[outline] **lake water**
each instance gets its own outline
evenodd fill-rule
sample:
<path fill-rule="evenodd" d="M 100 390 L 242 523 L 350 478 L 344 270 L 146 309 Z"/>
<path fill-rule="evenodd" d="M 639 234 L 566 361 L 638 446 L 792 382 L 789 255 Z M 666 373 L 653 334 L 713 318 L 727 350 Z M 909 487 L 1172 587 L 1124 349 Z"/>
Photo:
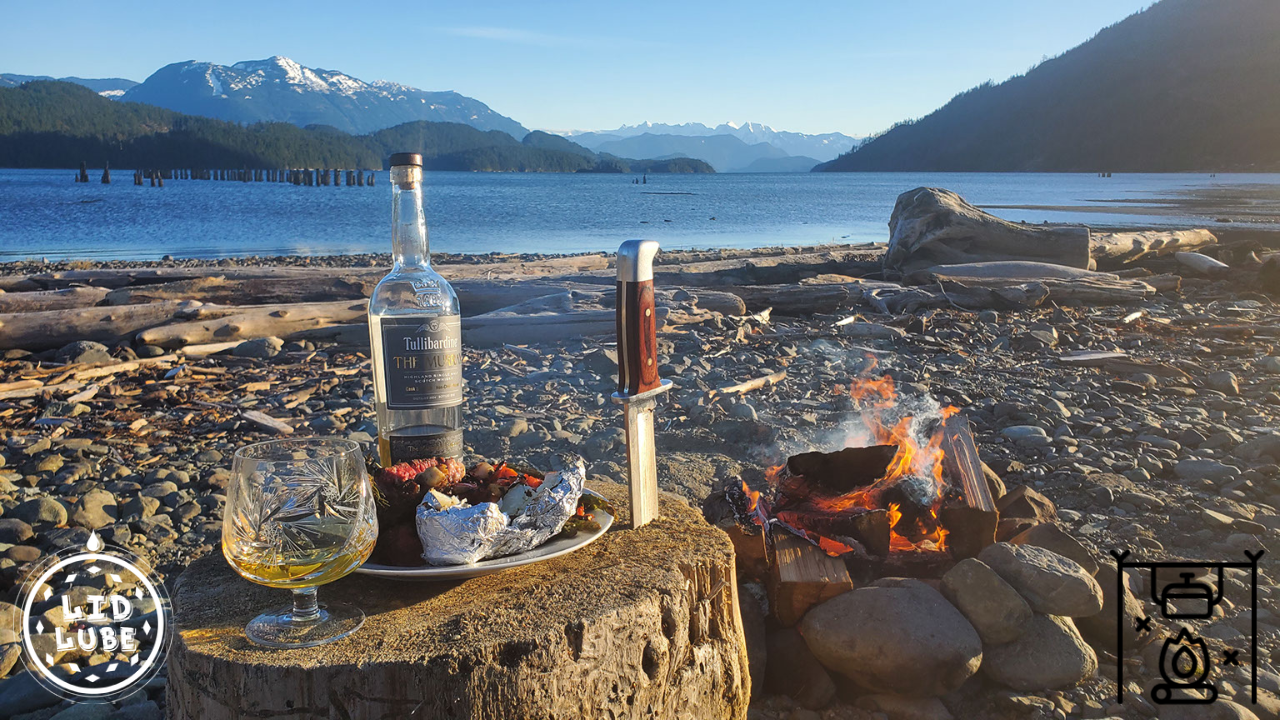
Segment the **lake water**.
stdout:
<path fill-rule="evenodd" d="M 1085 223 L 1097 226 L 1214 226 L 1215 213 L 1171 206 L 1168 199 L 1231 186 L 1280 185 L 1280 175 L 1138 174 L 1099 178 L 1091 174 L 890 173 L 651 175 L 646 185 L 633 184 L 631 175 L 480 173 L 426 173 L 426 195 L 433 252 L 612 252 L 624 238 L 656 238 L 667 248 L 740 247 L 882 241 L 888 238 L 887 224 L 897 195 L 921 185 L 951 188 L 976 205 L 1037 206 L 1029 209 L 996 209 L 992 212 L 1012 221 Z M 378 173 L 376 187 L 296 187 L 288 184 L 171 180 L 162 188 L 134 187 L 130 170 L 116 170 L 113 185 L 101 185 L 94 170 L 89 184 L 73 184 L 73 170 L 0 170 L 0 259 L 156 259 L 166 255 L 201 258 L 378 252 L 389 251 L 390 190 L 386 172 Z"/>

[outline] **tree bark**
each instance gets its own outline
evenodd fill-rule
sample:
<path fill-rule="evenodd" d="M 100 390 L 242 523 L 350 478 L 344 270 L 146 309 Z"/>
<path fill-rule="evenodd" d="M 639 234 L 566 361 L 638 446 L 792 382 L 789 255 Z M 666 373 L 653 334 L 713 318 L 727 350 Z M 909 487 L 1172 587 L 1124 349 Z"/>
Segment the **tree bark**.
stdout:
<path fill-rule="evenodd" d="M 347 602 L 365 610 L 365 625 L 348 638 L 330 645 L 289 651 L 265 651 L 246 642 L 243 627 L 256 614 L 284 602 L 285 593 L 240 580 L 217 552 L 195 562 L 178 578 L 173 597 L 175 634 L 168 658 L 167 713 L 176 720 L 219 720 L 243 717 L 352 720 L 399 717 L 505 720 L 509 718 L 746 718 L 750 684 L 731 542 L 679 499 L 664 493 L 661 518 L 637 530 L 612 530 L 587 548 L 562 557 L 459 583 L 403 583 L 355 575 L 320 588 L 320 602 Z M 615 528 L 627 527 L 625 487 L 609 483 L 596 488 L 615 502 L 622 516 Z"/>

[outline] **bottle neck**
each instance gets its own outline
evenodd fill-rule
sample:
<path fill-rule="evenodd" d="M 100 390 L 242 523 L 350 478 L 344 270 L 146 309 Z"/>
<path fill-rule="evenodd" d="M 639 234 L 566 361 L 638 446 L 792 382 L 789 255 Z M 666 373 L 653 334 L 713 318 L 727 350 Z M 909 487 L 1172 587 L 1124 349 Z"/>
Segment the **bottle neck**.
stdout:
<path fill-rule="evenodd" d="M 426 268 L 430 266 L 429 242 L 423 203 L 421 167 L 398 166 L 391 169 L 391 179 L 393 195 L 393 223 L 392 238 L 395 269 L 412 268 Z"/>

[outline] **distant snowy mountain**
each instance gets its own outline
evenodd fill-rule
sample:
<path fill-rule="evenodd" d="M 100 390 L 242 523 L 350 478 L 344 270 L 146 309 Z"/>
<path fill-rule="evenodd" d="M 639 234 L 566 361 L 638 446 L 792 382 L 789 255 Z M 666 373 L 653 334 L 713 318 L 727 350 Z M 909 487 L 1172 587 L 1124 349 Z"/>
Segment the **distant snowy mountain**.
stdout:
<path fill-rule="evenodd" d="M 839 133 L 808 134 L 776 130 L 766 125 L 750 122 L 741 123 L 727 122 L 713 128 L 701 123 L 668 124 L 644 122 L 636 125 L 624 125 L 616 130 L 596 131 L 572 131 L 564 133 L 580 144 L 593 149 L 604 143 L 646 134 L 697 137 L 728 135 L 738 138 L 748 145 L 766 142 L 790 155 L 813 157 L 819 161 L 827 161 L 857 146 L 863 140 Z"/>
<path fill-rule="evenodd" d="M 166 65 L 137 86 L 128 89 L 120 99 L 154 105 L 182 112 L 238 122 L 280 121 L 300 125 L 329 125 L 348 133 L 363 134 L 417 120 L 463 123 L 481 130 L 501 130 L 520 140 L 528 131 L 516 121 L 495 112 L 482 102 L 451 91 L 429 92 L 387 81 L 366 82 L 337 71 L 308 68 L 288 58 L 276 56 L 265 60 L 239 62 L 230 66 L 191 61 Z"/>
<path fill-rule="evenodd" d="M 50 76 L 35 76 L 11 74 L 0 74 L 0 87 L 15 87 L 29 81 L 36 80 L 59 80 L 84 86 L 103 96 L 111 98 L 119 98 L 130 88 L 139 84 L 135 81 L 121 78 L 88 79 L 73 77 L 54 78 Z"/>

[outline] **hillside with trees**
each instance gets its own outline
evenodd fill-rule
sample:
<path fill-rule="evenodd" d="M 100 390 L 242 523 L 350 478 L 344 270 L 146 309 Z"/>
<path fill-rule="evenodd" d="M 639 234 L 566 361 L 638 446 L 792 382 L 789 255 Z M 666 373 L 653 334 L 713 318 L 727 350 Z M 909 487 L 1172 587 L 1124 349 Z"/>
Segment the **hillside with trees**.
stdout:
<path fill-rule="evenodd" d="M 1164 0 L 1105 29 L 1086 43 L 1000 84 L 985 84 L 964 92 L 925 118 L 900 124 L 815 171 L 1069 171 L 1162 172 L 1187 171 L 1280 171 L 1280 2 L 1269 0 Z"/>
<path fill-rule="evenodd" d="M 380 168 L 391 152 L 422 152 L 427 170 L 545 172 L 593 171 L 603 160 L 609 168 L 621 167 L 623 172 L 712 172 L 709 166 L 698 161 L 635 161 L 602 157 L 563 138 L 539 133 L 525 144 L 498 130 L 482 131 L 464 124 L 414 121 L 365 135 L 351 135 L 329 125 L 298 126 L 281 122 L 242 124 L 190 115 L 138 103 L 111 101 L 80 85 L 56 81 L 32 81 L 13 88 L 0 88 L 0 167 L 72 168 L 84 161 L 93 167 L 142 168 L 258 169 L 265 168 Z"/>

